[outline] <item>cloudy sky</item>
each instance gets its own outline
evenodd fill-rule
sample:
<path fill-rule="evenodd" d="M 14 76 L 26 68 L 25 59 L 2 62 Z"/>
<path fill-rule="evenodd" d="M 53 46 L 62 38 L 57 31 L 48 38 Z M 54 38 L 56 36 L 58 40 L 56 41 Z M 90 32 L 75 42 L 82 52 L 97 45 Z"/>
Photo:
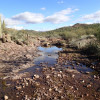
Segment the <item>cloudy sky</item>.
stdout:
<path fill-rule="evenodd" d="M 7 27 L 9 27 L 17 29 L 30 29 L 39 31 L 43 31 L 55 29 L 61 27 L 68 26 L 72 25 L 76 23 L 85 23 L 89 24 L 94 23 L 100 23 L 100 0 L 0 0 L 0 14 L 2 18 L 2 20 L 5 20 Z"/>

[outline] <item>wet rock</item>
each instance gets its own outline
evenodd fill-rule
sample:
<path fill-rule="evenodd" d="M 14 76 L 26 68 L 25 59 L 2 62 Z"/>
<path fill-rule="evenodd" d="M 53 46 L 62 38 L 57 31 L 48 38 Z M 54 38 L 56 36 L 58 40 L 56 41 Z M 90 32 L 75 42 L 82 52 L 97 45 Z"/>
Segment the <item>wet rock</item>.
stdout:
<path fill-rule="evenodd" d="M 84 97 L 83 93 L 80 97 L 84 98 L 82 97 Z"/>
<path fill-rule="evenodd" d="M 89 74 L 91 72 L 86 71 L 88 72 L 85 72 L 85 74 Z"/>
<path fill-rule="evenodd" d="M 8 87 L 12 84 L 6 84 L 7 88 Z"/>
<path fill-rule="evenodd" d="M 89 84 L 88 83 L 87 87 L 91 87 L 93 85 Z"/>
<path fill-rule="evenodd" d="M 97 92 L 100 92 L 100 86 L 98 89 L 97 87 Z"/>
<path fill-rule="evenodd" d="M 58 87 L 56 86 L 54 87 L 55 91 L 58 91 Z"/>
<path fill-rule="evenodd" d="M 39 82 L 35 82 L 35 84 L 37 87 L 41 85 L 40 84 Z"/>
<path fill-rule="evenodd" d="M 43 46 L 47 47 L 50 46 L 50 43 L 46 42 L 45 43 L 44 41 Z"/>
<path fill-rule="evenodd" d="M 77 87 L 76 90 L 79 90 Z"/>
<path fill-rule="evenodd" d="M 96 78 L 96 75 L 94 75 L 93 78 Z"/>
<path fill-rule="evenodd" d="M 62 73 L 62 71 L 59 72 Z"/>
<path fill-rule="evenodd" d="M 32 57 L 32 55 L 28 54 L 26 55 L 25 55 L 27 59 L 31 59 Z"/>
<path fill-rule="evenodd" d="M 62 93 L 62 90 L 58 90 L 58 93 Z"/>
<path fill-rule="evenodd" d="M 78 70 L 72 69 L 67 69 L 68 72 L 78 73 L 77 74 L 81 72 L 76 71 Z"/>
<path fill-rule="evenodd" d="M 16 90 L 21 90 L 22 88 L 21 84 L 20 86 L 16 86 Z"/>
<path fill-rule="evenodd" d="M 53 67 L 50 68 L 52 71 L 56 69 Z"/>
<path fill-rule="evenodd" d="M 41 100 L 41 97 L 37 97 L 37 99 L 35 100 Z"/>
<path fill-rule="evenodd" d="M 93 70 L 95 67 L 96 66 L 92 66 Z"/>
<path fill-rule="evenodd" d="M 61 99 L 64 99 L 64 96 L 61 96 Z"/>
<path fill-rule="evenodd" d="M 52 56 L 50 54 L 47 56 Z"/>
<path fill-rule="evenodd" d="M 81 100 L 85 100 L 82 98 L 78 99 Z"/>
<path fill-rule="evenodd" d="M 47 79 L 50 78 L 50 75 L 47 75 L 46 77 Z"/>
<path fill-rule="evenodd" d="M 75 88 L 73 86 L 69 86 L 71 90 L 72 89 Z"/>
<path fill-rule="evenodd" d="M 33 80 L 34 78 L 37 79 L 40 77 L 40 76 L 36 74 L 33 76 Z"/>
<path fill-rule="evenodd" d="M 26 99 L 24 100 L 29 100 L 27 95 L 26 94 L 24 98 Z"/>
<path fill-rule="evenodd" d="M 29 85 L 27 81 L 25 84 L 27 87 Z"/>
<path fill-rule="evenodd" d="M 53 89 L 49 88 L 49 92 L 53 91 L 51 90 Z"/>
<path fill-rule="evenodd" d="M 4 97 L 4 100 L 8 100 L 8 96 L 6 94 Z"/>
<path fill-rule="evenodd" d="M 10 77 L 13 81 L 14 80 L 21 79 L 21 76 L 19 75 L 14 75 Z"/>
<path fill-rule="evenodd" d="M 86 96 L 89 96 L 89 94 L 86 94 Z"/>
<path fill-rule="evenodd" d="M 61 78 L 63 76 L 60 74 L 56 75 Z"/>
<path fill-rule="evenodd" d="M 73 78 L 76 76 L 73 74 L 72 77 Z"/>
<path fill-rule="evenodd" d="M 82 80 L 80 81 L 83 83 L 86 81 Z"/>

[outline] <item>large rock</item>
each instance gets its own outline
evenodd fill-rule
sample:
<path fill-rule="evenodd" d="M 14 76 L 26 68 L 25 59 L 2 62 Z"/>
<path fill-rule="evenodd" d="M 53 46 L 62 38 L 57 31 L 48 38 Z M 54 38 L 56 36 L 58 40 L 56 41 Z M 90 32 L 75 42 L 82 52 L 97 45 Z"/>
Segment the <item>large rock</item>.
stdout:
<path fill-rule="evenodd" d="M 82 35 L 80 39 L 73 40 L 71 43 L 71 45 L 72 45 L 78 48 L 82 48 L 89 44 L 95 43 L 97 39 L 96 38 L 94 35 L 83 35 L 83 37 Z"/>

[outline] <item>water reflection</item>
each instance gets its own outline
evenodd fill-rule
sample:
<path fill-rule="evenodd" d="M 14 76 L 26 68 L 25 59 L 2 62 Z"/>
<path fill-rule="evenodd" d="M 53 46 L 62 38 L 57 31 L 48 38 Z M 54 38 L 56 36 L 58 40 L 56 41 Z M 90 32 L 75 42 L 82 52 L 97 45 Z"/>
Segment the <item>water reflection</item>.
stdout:
<path fill-rule="evenodd" d="M 40 56 L 35 59 L 34 58 L 34 62 L 36 65 L 42 63 L 49 63 L 47 64 L 52 65 L 56 63 L 58 58 L 58 52 L 62 50 L 62 48 L 59 48 L 55 46 L 47 48 L 41 47 L 37 48 L 40 50 L 38 53 Z"/>
<path fill-rule="evenodd" d="M 34 60 L 34 62 L 35 66 L 30 67 L 24 70 L 20 71 L 20 73 L 29 72 L 30 72 L 30 74 L 34 72 L 35 73 L 36 72 L 36 68 L 39 68 L 41 71 L 41 67 L 43 66 L 39 66 L 42 64 L 40 63 L 46 63 L 46 65 L 51 66 L 57 63 L 58 55 L 59 57 L 58 52 L 62 50 L 62 48 L 59 48 L 55 46 L 51 46 L 53 47 L 44 48 L 46 47 L 38 47 L 39 52 L 37 53 L 41 56 L 36 57 Z M 39 71 L 39 73 L 40 73 L 40 72 Z"/>

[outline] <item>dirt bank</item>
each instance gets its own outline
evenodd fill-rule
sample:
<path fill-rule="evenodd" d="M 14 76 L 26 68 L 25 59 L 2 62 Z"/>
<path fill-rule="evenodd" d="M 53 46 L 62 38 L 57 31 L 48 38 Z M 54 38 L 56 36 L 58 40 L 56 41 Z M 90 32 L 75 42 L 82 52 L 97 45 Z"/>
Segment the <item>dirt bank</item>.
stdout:
<path fill-rule="evenodd" d="M 0 44 L 0 72 L 1 76 L 4 76 L 10 73 L 11 72 L 17 72 L 18 70 L 22 70 L 24 68 L 30 67 L 33 63 L 32 61 L 36 55 L 37 49 L 37 47 L 40 45 L 38 40 L 35 44 L 36 45 L 31 45 L 29 46 L 25 45 L 21 46 L 23 45 L 17 45 L 17 44 L 13 42 L 10 43 L 6 42 L 8 43 L 4 43 Z"/>

